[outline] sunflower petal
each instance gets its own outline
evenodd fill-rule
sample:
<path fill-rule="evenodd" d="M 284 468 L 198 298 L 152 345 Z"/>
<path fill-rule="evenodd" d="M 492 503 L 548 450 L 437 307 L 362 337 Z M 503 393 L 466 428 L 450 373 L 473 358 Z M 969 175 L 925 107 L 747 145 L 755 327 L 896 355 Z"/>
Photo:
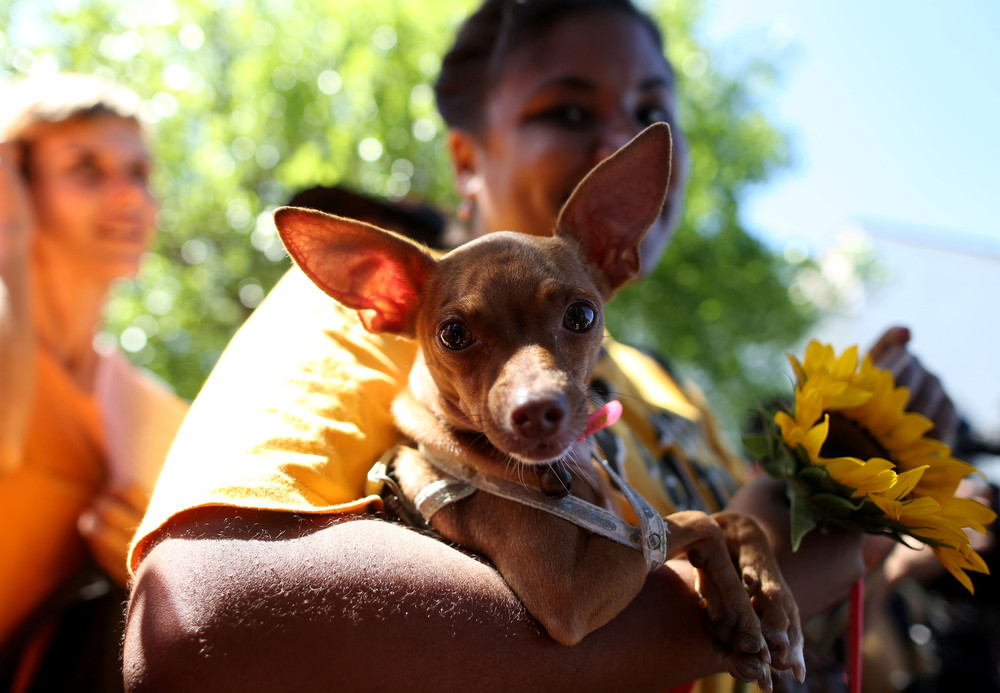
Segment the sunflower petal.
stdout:
<path fill-rule="evenodd" d="M 896 479 L 887 495 L 895 500 L 898 500 L 910 494 L 919 482 L 928 466 L 924 466 L 918 467 L 896 475 Z"/>
<path fill-rule="evenodd" d="M 833 371 L 834 377 L 840 380 L 848 380 L 856 373 L 858 362 L 858 348 L 856 345 L 847 349 L 840 357 L 835 360 Z"/>
<path fill-rule="evenodd" d="M 946 499 L 941 503 L 943 516 L 954 521 L 961 526 L 970 528 L 984 535 L 988 534 L 988 528 L 996 519 L 997 513 L 990 508 L 971 498 L 953 498 Z"/>
<path fill-rule="evenodd" d="M 787 357 L 791 364 L 798 383 L 803 383 L 806 379 L 806 374 L 801 364 L 792 354 L 788 354 Z"/>
<path fill-rule="evenodd" d="M 821 449 L 827 437 L 829 428 L 829 415 L 824 417 L 823 421 L 817 424 L 807 431 L 803 443 L 804 446 L 810 454 L 810 458 L 814 460 L 818 458 Z"/>
<path fill-rule="evenodd" d="M 886 436 L 881 438 L 883 446 L 890 449 L 895 449 L 923 438 L 924 434 L 933 428 L 934 424 L 930 419 L 920 414 L 911 413 L 905 415 L 896 427 Z"/>
<path fill-rule="evenodd" d="M 842 484 L 856 489 L 853 497 L 870 494 L 881 494 L 890 489 L 895 482 L 897 476 L 893 469 L 894 465 L 887 460 L 876 458 L 865 462 L 856 458 L 843 457 L 823 461 L 823 464 L 833 478 Z"/>
<path fill-rule="evenodd" d="M 963 585 L 968 590 L 970 594 L 974 594 L 974 588 L 971 579 L 965 572 L 963 568 L 964 563 L 962 554 L 955 549 L 932 547 L 936 556 L 941 564 L 947 569 L 949 573 Z"/>

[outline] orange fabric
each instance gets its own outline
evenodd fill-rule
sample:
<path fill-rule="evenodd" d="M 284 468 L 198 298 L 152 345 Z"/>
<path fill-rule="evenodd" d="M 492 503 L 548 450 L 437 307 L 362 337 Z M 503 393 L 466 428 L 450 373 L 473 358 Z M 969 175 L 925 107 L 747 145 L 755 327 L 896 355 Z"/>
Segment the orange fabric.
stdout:
<path fill-rule="evenodd" d="M 35 397 L 28 427 L 22 464 L 14 471 L 0 477 L 0 644 L 5 642 L 23 621 L 80 568 L 88 554 L 111 576 L 123 584 L 127 576 L 126 555 L 133 532 L 138 525 L 163 459 L 188 406 L 147 373 L 134 367 L 118 351 L 99 359 L 95 395 L 82 391 L 46 347 L 38 347 L 35 360 Z M 86 539 L 81 532 L 81 517 L 86 519 Z M 113 488 L 109 484 L 109 470 L 115 470 Z"/>
<path fill-rule="evenodd" d="M 25 462 L 16 471 L 0 479 L 0 557 L 0 642 L 5 641 L 21 621 L 79 567 L 86 553 L 85 543 L 77 530 L 77 520 L 103 482 L 104 443 L 95 399 L 79 390 L 51 355 L 39 348 L 36 359 L 36 397 L 26 442 Z"/>

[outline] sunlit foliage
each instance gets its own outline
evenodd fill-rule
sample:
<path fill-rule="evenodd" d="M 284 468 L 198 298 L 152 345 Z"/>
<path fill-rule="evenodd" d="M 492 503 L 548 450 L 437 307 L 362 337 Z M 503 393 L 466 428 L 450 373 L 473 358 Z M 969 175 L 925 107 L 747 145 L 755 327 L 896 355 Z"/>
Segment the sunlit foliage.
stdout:
<path fill-rule="evenodd" d="M 116 286 L 102 340 L 116 339 L 132 358 L 166 378 L 184 396 L 193 397 L 230 337 L 289 265 L 270 221 L 270 211 L 299 190 L 317 184 L 342 183 L 376 196 L 425 200 L 450 213 L 456 201 L 431 87 L 443 51 L 471 3 L 430 0 L 247 1 L 205 0 L 3 0 L 0 14 L 10 19 L 0 30 L 0 81 L 7 82 L 35 69 L 65 69 L 102 73 L 132 87 L 149 99 L 145 116 L 152 129 L 159 166 L 155 185 L 162 201 L 158 240 L 137 281 Z M 692 167 L 684 220 L 671 249 L 651 280 L 622 294 L 609 320 L 615 335 L 664 352 L 678 369 L 694 376 L 731 418 L 767 389 L 784 386 L 782 352 L 812 325 L 814 310 L 790 300 L 787 288 L 799 267 L 773 254 L 741 229 L 738 214 L 741 193 L 787 161 L 785 140 L 760 112 L 751 84 L 772 77 L 770 65 L 749 60 L 741 74 L 722 74 L 696 34 L 699 3 L 666 0 L 650 3 L 668 34 L 668 54 L 678 68 L 682 86 L 682 124 L 688 134 Z"/>

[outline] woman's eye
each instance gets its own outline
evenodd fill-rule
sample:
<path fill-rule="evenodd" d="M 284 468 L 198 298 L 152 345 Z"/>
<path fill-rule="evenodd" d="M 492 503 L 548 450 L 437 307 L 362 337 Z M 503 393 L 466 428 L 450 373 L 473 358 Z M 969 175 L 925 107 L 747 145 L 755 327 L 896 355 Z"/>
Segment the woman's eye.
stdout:
<path fill-rule="evenodd" d="M 90 160 L 82 160 L 73 165 L 71 170 L 74 175 L 84 180 L 97 180 L 100 176 L 100 170 L 96 163 Z"/>
<path fill-rule="evenodd" d="M 596 314 L 595 310 L 589 305 L 585 303 L 573 303 L 567 310 L 565 314 L 563 323 L 565 328 L 576 333 L 583 333 L 589 330 L 593 325 L 595 320 Z"/>
<path fill-rule="evenodd" d="M 473 343 L 474 339 L 473 335 L 463 323 L 457 321 L 453 321 L 443 325 L 439 330 L 438 338 L 442 345 L 450 350 L 457 351 L 465 349 Z"/>
<path fill-rule="evenodd" d="M 583 107 L 572 105 L 554 107 L 545 111 L 540 115 L 540 119 L 554 122 L 564 126 L 575 127 L 579 127 L 585 125 L 590 119 L 590 113 Z"/>
<path fill-rule="evenodd" d="M 148 166 L 138 165 L 131 168 L 131 176 L 135 181 L 145 185 L 149 183 L 150 171 Z"/>
<path fill-rule="evenodd" d="M 574 124 L 582 124 L 586 119 L 587 114 L 584 109 L 576 106 L 571 106 L 561 109 L 561 116 L 564 121 Z"/>
<path fill-rule="evenodd" d="M 668 109 L 659 106 L 642 107 L 637 114 L 638 120 L 644 127 L 658 122 L 663 122 L 672 123 L 672 114 Z"/>

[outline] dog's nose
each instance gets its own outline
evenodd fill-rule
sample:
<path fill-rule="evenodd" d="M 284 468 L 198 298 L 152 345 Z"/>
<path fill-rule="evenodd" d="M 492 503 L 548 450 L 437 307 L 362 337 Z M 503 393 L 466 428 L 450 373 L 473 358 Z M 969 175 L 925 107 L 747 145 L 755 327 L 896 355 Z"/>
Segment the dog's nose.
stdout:
<path fill-rule="evenodd" d="M 519 436 L 528 439 L 542 439 L 552 436 L 560 431 L 566 418 L 566 407 L 565 398 L 561 395 L 539 399 L 534 399 L 520 405 L 511 412 L 511 423 L 514 430 Z"/>

